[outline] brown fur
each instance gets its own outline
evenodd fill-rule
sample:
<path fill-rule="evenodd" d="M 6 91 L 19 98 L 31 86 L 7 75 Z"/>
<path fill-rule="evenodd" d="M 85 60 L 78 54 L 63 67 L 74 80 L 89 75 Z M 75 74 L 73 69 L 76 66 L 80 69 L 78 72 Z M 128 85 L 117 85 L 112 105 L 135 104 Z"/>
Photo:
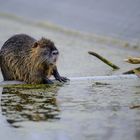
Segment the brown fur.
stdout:
<path fill-rule="evenodd" d="M 2 47 L 0 53 L 0 64 L 4 80 L 16 80 L 25 81 L 26 83 L 35 84 L 39 84 L 43 83 L 43 80 L 44 78 L 48 78 L 53 74 L 53 70 L 56 69 L 55 61 L 53 64 L 52 62 L 55 60 L 50 60 L 53 59 L 49 56 L 49 52 L 52 50 L 57 50 L 53 42 L 48 39 L 44 38 L 43 38 L 38 41 L 31 37 L 27 35 L 23 34 L 18 34 L 20 35 L 16 35 L 7 40 Z"/>

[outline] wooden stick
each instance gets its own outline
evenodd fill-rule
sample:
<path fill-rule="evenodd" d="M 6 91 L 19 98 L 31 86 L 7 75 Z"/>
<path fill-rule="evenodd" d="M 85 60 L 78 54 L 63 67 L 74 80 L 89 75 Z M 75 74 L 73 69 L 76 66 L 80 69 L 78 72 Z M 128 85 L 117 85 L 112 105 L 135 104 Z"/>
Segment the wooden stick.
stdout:
<path fill-rule="evenodd" d="M 133 69 L 132 69 L 123 73 L 124 74 L 134 74 L 136 70 L 137 71 L 140 71 L 140 67 L 138 67 Z"/>
<path fill-rule="evenodd" d="M 124 74 L 134 74 L 134 70 L 133 72 L 134 69 L 132 69 L 123 73 Z"/>
<path fill-rule="evenodd" d="M 102 61 L 106 64 L 113 68 L 114 69 L 120 69 L 120 68 L 105 58 L 96 53 L 92 51 L 87 52 L 91 55 L 95 56 L 96 57 Z"/>
<path fill-rule="evenodd" d="M 132 64 L 140 64 L 140 58 L 138 57 L 128 57 L 128 59 L 123 60 L 125 61 Z"/>

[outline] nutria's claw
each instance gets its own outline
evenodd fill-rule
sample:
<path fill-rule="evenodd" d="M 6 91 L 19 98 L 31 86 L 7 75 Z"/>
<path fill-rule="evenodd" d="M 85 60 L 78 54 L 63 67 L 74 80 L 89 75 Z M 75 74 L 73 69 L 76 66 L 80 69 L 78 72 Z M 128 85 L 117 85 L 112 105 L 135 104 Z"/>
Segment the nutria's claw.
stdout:
<path fill-rule="evenodd" d="M 69 79 L 65 77 L 60 77 L 55 80 L 57 80 L 61 82 L 65 82 L 69 81 Z"/>

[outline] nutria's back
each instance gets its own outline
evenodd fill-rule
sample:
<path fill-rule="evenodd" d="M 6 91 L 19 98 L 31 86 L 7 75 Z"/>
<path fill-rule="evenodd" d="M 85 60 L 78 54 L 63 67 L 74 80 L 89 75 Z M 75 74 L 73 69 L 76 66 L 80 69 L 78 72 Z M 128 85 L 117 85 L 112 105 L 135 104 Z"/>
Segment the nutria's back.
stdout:
<path fill-rule="evenodd" d="M 4 44 L 1 49 L 2 51 L 4 48 L 5 51 L 14 50 L 13 54 L 14 52 L 17 53 L 21 51 L 26 51 L 26 49 L 31 49 L 31 48 L 33 44 L 36 40 L 33 38 L 25 34 L 19 34 L 15 35 L 8 39 Z"/>
<path fill-rule="evenodd" d="M 0 64 L 4 80 L 17 80 L 24 81 L 28 83 L 43 83 L 44 78 L 46 82 L 46 78 L 50 77 L 53 73 L 58 73 L 53 70 L 57 68 L 55 64 L 57 59 L 58 53 L 58 51 L 53 42 L 48 39 L 44 38 L 41 39 L 37 41 L 37 40 L 27 35 L 23 34 L 19 34 L 13 36 L 6 41 L 2 47 L 0 53 Z"/>

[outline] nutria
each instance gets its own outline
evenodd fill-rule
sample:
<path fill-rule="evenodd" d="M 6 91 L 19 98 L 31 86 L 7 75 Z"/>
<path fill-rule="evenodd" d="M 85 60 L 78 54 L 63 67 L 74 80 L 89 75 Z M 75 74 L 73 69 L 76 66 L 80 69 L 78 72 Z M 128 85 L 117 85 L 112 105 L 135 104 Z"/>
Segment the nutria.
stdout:
<path fill-rule="evenodd" d="M 52 41 L 46 38 L 41 38 L 41 39 L 37 41 L 37 40 L 25 34 L 17 34 L 8 39 L 4 44 L 1 49 L 0 54 L 0 65 L 4 80 L 16 80 L 23 81 L 29 84 L 43 84 L 54 83 L 49 79 L 52 74 L 55 78 L 55 79 L 61 82 L 66 82 L 68 79 L 65 77 L 61 77 L 58 72 L 57 68 L 56 63 L 59 53 L 59 52 Z"/>

